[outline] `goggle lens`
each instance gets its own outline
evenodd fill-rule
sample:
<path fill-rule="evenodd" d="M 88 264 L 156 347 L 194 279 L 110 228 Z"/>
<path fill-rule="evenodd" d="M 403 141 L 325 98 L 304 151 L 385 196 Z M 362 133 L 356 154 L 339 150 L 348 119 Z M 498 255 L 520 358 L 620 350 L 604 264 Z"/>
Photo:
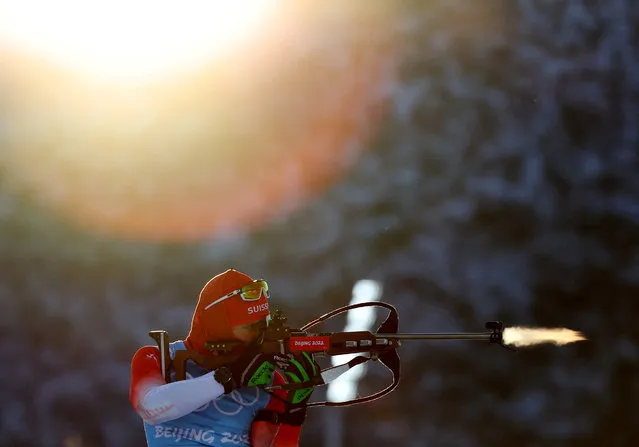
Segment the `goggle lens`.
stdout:
<path fill-rule="evenodd" d="M 244 300 L 249 301 L 254 301 L 259 300 L 263 293 L 268 300 L 269 294 L 268 285 L 266 281 L 262 280 L 258 280 L 244 286 L 240 290 L 240 295 Z"/>

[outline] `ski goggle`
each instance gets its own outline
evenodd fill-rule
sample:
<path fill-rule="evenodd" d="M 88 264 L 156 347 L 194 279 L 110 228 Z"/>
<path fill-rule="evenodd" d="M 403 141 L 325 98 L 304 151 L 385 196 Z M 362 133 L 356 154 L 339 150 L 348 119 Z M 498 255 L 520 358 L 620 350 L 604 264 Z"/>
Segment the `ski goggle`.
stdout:
<path fill-rule="evenodd" d="M 268 284 L 265 280 L 259 279 L 248 284 L 225 295 L 206 306 L 203 310 L 206 310 L 219 303 L 236 295 L 240 295 L 243 301 L 257 301 L 264 295 L 267 299 L 270 297 Z"/>

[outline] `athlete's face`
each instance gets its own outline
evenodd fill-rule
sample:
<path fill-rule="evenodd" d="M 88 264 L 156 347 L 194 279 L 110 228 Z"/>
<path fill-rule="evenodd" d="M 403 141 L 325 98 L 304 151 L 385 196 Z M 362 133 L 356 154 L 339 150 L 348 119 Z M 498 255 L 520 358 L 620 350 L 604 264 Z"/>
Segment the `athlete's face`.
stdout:
<path fill-rule="evenodd" d="M 260 320 L 260 321 L 237 326 L 233 327 L 233 334 L 235 338 L 243 342 L 248 345 L 257 339 L 261 331 L 266 328 L 266 320 Z"/>

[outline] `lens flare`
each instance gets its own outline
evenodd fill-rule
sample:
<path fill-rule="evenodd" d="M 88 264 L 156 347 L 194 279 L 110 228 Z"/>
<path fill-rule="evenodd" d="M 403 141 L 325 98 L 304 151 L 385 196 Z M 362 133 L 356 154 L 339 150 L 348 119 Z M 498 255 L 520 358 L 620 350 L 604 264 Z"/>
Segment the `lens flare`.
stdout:
<path fill-rule="evenodd" d="M 586 338 L 582 333 L 565 328 L 540 328 L 518 327 L 509 327 L 504 329 L 503 336 L 504 344 L 519 347 L 529 346 L 547 343 L 551 343 L 560 346 L 579 341 L 586 340 Z"/>
<path fill-rule="evenodd" d="M 296 210 L 312 197 L 322 193 L 351 168 L 378 129 L 389 85 L 394 81 L 397 56 L 395 36 L 389 31 L 392 17 L 373 10 L 368 3 L 345 15 L 333 13 L 328 2 L 286 2 L 250 44 L 179 76 L 136 85 L 94 82 L 19 50 L 0 46 L 0 59 L 6 62 L 0 75 L 6 120 L 0 123 L 0 154 L 3 164 L 3 181 L 9 191 L 83 230 L 112 237 L 150 241 L 193 242 L 251 231 Z"/>

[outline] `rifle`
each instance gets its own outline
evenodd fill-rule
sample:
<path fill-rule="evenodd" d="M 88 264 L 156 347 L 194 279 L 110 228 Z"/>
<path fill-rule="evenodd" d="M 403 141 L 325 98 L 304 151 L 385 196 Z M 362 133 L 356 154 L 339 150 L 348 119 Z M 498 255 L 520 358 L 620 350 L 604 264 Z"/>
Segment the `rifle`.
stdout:
<path fill-rule="evenodd" d="M 371 360 L 378 361 L 392 373 L 393 380 L 389 386 L 373 394 L 344 402 L 313 402 L 306 406 L 346 406 L 370 401 L 381 397 L 391 392 L 398 386 L 400 378 L 400 361 L 397 350 L 406 340 L 470 340 L 485 341 L 511 348 L 504 344 L 503 337 L 504 323 L 496 321 L 486 323 L 487 332 L 471 333 L 398 333 L 399 324 L 398 313 L 394 306 L 383 302 L 365 302 L 338 308 L 321 316 L 298 329 L 292 328 L 286 325 L 287 317 L 279 310 L 275 310 L 266 328 L 260 335 L 257 341 L 260 352 L 267 354 L 285 354 L 306 352 L 314 357 L 365 353 L 369 356 L 357 355 L 345 364 L 323 369 L 320 375 L 303 382 L 266 387 L 266 391 L 271 392 L 279 389 L 294 390 L 327 384 L 355 366 Z M 171 361 L 168 352 L 168 336 L 166 331 L 152 331 L 148 333 L 158 342 L 164 355 L 163 374 L 168 382 L 169 378 L 168 369 L 172 365 L 175 370 L 177 380 L 184 380 L 186 373 L 186 360 L 192 360 L 209 370 L 213 370 L 231 362 L 238 357 L 232 353 L 243 343 L 236 341 L 211 341 L 205 343 L 205 347 L 215 355 L 207 356 L 195 351 L 187 350 L 175 352 L 175 358 Z M 320 323 L 352 309 L 372 306 L 387 309 L 389 314 L 374 334 L 370 331 L 328 332 L 311 333 L 307 331 Z"/>

